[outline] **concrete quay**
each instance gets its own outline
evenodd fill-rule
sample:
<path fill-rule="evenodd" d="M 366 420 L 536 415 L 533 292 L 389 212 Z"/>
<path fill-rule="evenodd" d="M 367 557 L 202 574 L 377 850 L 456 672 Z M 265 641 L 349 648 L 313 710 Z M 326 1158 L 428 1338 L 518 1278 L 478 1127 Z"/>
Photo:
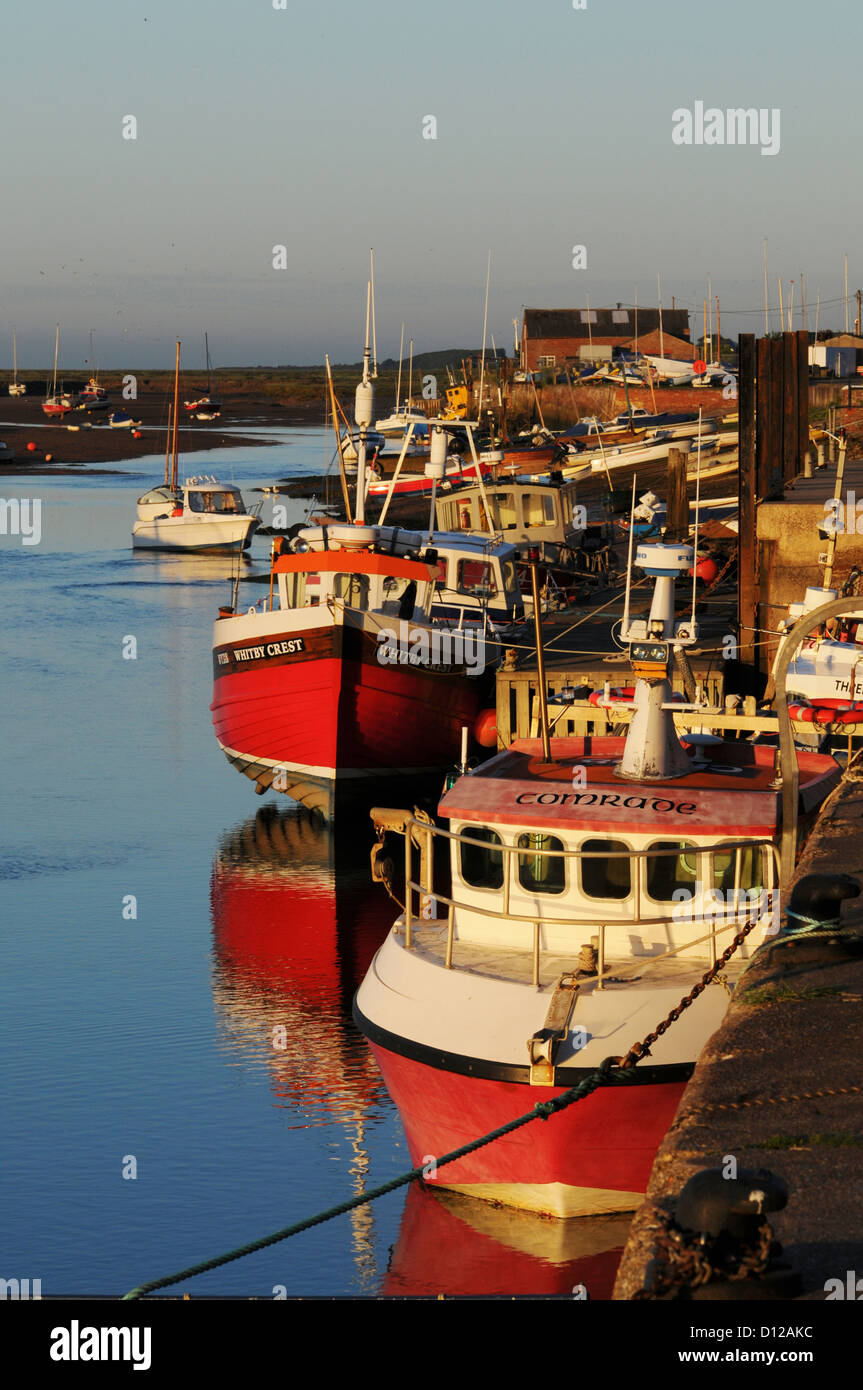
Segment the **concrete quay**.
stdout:
<path fill-rule="evenodd" d="M 825 1284 L 831 1279 L 853 1288 L 848 1271 L 861 1281 L 856 1298 L 863 1298 L 863 895 L 838 904 L 839 926 L 824 933 L 772 937 L 757 950 L 738 982 L 725 1019 L 704 1049 L 652 1169 L 646 1200 L 634 1218 L 612 1297 L 628 1301 L 644 1286 L 660 1212 L 673 1210 L 673 1201 L 694 1172 L 722 1166 L 733 1156 L 740 1170 L 766 1168 L 785 1181 L 789 1194 L 786 1208 L 769 1216 L 775 1238 L 802 1279 L 802 1298 L 826 1298 Z M 792 882 L 792 892 L 807 875 L 854 876 L 863 886 L 863 762 L 852 765 L 828 802 L 803 852 Z M 783 929 L 802 925 L 783 914 Z"/>

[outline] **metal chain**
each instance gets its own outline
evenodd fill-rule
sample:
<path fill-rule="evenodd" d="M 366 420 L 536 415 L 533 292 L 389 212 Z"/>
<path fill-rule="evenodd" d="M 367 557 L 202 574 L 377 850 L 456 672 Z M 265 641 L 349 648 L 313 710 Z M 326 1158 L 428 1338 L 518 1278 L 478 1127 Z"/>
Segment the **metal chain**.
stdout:
<path fill-rule="evenodd" d="M 659 1229 L 653 1240 L 654 1259 L 660 1266 L 651 1270 L 648 1284 L 633 1295 L 633 1301 L 658 1298 L 678 1287 L 696 1288 L 715 1281 L 737 1282 L 751 1277 L 758 1278 L 766 1271 L 769 1263 L 773 1232 L 767 1220 L 760 1223 L 756 1242 L 750 1246 L 745 1246 L 740 1254 L 731 1253 L 727 1247 L 727 1236 L 711 1237 L 704 1233 L 695 1233 L 681 1230 L 668 1213 L 659 1212 Z"/>
<path fill-rule="evenodd" d="M 758 923 L 758 919 L 754 919 L 738 932 L 723 953 L 691 990 L 670 1012 L 662 1022 L 640 1042 L 635 1043 L 619 1062 L 620 1069 L 632 1067 L 643 1057 L 650 1054 L 651 1047 L 695 1000 L 720 972 L 745 938 Z"/>

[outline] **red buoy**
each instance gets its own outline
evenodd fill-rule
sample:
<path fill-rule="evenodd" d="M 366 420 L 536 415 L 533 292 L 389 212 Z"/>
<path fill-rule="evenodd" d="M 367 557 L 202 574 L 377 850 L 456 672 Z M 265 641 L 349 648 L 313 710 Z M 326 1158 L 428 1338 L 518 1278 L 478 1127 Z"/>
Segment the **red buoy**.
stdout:
<path fill-rule="evenodd" d="M 27 450 L 31 452 L 35 451 L 37 447 L 35 443 L 29 441 L 26 446 Z"/>
<path fill-rule="evenodd" d="M 132 432 L 132 437 L 137 440 L 142 438 L 142 432 L 137 430 Z"/>
<path fill-rule="evenodd" d="M 706 583 L 711 583 L 717 576 L 719 572 L 718 566 L 712 558 L 708 557 L 704 557 L 698 561 L 695 571 L 697 577 Z"/>
<path fill-rule="evenodd" d="M 481 711 L 475 721 L 473 730 L 474 738 L 482 747 L 490 748 L 497 747 L 496 709 L 488 708 Z"/>

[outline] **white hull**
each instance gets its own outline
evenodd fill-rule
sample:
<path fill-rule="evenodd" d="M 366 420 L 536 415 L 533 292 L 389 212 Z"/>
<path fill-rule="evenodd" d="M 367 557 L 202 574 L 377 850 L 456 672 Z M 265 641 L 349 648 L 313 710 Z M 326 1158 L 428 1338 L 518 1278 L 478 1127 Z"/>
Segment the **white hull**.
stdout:
<path fill-rule="evenodd" d="M 239 551 L 245 549 L 259 524 L 257 519 L 249 516 L 228 518 L 185 514 L 180 517 L 165 517 L 149 520 L 137 520 L 133 527 L 132 540 L 134 548 L 157 550 L 190 551 Z"/>

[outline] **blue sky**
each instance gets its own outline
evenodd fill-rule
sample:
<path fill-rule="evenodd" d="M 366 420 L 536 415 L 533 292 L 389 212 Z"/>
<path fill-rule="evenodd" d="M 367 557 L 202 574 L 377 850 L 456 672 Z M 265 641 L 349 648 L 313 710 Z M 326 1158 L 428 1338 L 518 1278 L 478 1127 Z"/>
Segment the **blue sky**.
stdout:
<path fill-rule="evenodd" d="M 56 320 L 61 321 L 61 360 L 67 370 L 83 366 L 91 328 L 105 366 L 169 367 L 177 335 L 191 366 L 207 328 L 215 365 L 356 360 L 361 350 L 368 247 L 375 247 L 379 356 L 397 355 L 401 320 L 419 350 L 480 343 L 487 251 L 493 251 L 489 327 L 502 346 L 523 306 L 562 307 L 638 302 L 654 305 L 659 271 L 664 303 L 701 309 L 710 273 L 725 332 L 762 331 L 762 239 L 767 238 L 771 305 L 804 273 L 812 328 L 817 289 L 822 293 L 821 327 L 844 325 L 842 254 L 848 253 L 850 291 L 863 282 L 859 176 L 853 154 L 860 107 L 854 93 L 863 11 L 848 0 L 726 0 L 714 7 L 671 0 L 589 0 L 577 11 L 570 0 L 441 0 L 433 5 L 377 0 L 288 1 L 284 11 L 263 0 L 86 0 L 82 5 L 18 6 L 4 17 L 3 274 L 0 283 L 0 362 L 15 323 L 24 368 L 49 364 Z M 781 145 L 774 158 L 751 146 L 677 146 L 671 141 L 672 112 L 701 100 L 708 106 L 780 109 Z M 572 247 L 587 246 L 587 270 L 572 270 Z M 288 269 L 272 269 L 272 247 L 286 245 Z M 121 137 L 126 114 L 137 117 L 137 140 Z M 437 139 L 422 139 L 423 116 L 436 117 Z"/>

